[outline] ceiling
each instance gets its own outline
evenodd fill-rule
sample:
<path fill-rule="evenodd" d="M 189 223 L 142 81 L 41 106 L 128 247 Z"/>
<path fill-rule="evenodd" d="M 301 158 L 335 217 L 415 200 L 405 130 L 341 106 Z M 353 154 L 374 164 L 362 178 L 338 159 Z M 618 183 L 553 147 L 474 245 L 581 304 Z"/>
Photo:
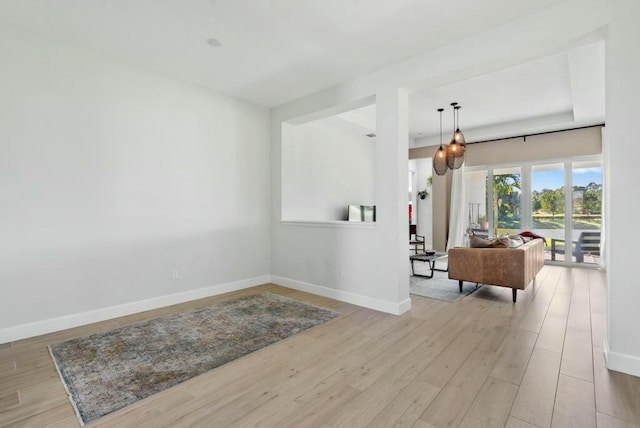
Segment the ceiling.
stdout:
<path fill-rule="evenodd" d="M 561 0 L 459 0 L 455 2 L 435 0 L 35 0 L 2 0 L 0 4 L 0 26 L 33 32 L 53 41 L 69 45 L 269 107 L 273 107 L 372 72 L 406 59 L 495 28 L 565 2 Z M 416 145 L 427 145 L 437 140 L 438 120 L 436 109 L 457 100 L 462 106 L 460 124 L 469 139 L 508 134 L 516 129 L 557 129 L 574 124 L 598 122 L 604 120 L 604 47 L 601 43 L 444 86 L 410 93 L 410 131 Z M 375 122 L 372 108 L 344 118 L 362 127 Z M 449 131 L 451 120 L 450 107 L 444 115 L 445 134 Z M 206 42 L 213 37 L 222 45 L 215 49 Z"/>
<path fill-rule="evenodd" d="M 605 47 L 602 41 L 565 52 L 469 79 L 411 94 L 410 103 L 410 132 L 415 141 L 415 146 L 439 144 L 439 123 L 438 108 L 445 108 L 443 115 L 443 143 L 447 144 L 451 136 L 453 123 L 453 112 L 450 102 L 457 102 L 461 105 L 459 125 L 468 141 L 475 141 L 556 130 L 561 130 L 603 123 L 605 118 Z"/>

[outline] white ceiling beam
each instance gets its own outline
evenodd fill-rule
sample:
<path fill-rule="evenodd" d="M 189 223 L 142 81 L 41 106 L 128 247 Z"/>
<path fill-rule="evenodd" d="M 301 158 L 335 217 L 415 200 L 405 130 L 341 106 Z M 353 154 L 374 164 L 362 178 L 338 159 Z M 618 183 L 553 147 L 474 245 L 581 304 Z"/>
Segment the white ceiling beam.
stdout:
<path fill-rule="evenodd" d="M 605 42 L 603 41 L 598 43 L 574 49 L 568 52 L 568 56 L 572 101 L 573 99 L 573 110 L 576 121 L 590 121 L 597 120 L 604 121 L 605 115 Z"/>

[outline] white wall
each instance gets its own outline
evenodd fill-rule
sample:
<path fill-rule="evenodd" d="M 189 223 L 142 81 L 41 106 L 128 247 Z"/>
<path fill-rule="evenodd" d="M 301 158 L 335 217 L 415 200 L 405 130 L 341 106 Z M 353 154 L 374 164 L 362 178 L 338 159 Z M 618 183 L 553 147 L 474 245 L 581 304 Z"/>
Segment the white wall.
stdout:
<path fill-rule="evenodd" d="M 356 100 L 368 99 L 372 94 L 368 92 L 357 98 L 347 95 L 339 100 L 335 98 L 312 97 L 272 110 L 273 183 L 272 274 L 275 283 L 319 294 L 392 313 L 401 313 L 409 309 L 408 277 L 407 206 L 408 100 L 405 92 L 395 89 L 381 89 L 376 95 L 377 134 L 374 157 L 374 195 L 377 208 L 377 222 L 371 224 L 337 223 L 321 223 L 313 224 L 282 221 L 282 191 L 284 186 L 280 169 L 287 155 L 282 152 L 282 123 L 340 105 L 345 105 Z M 348 179 L 356 179 L 357 172 L 353 171 Z"/>
<path fill-rule="evenodd" d="M 324 221 L 347 220 L 347 206 L 351 204 L 364 205 L 375 205 L 374 171 L 375 157 L 375 138 L 370 138 L 362 134 L 349 133 L 332 126 L 326 121 L 321 120 L 298 125 L 282 125 L 289 129 L 282 141 L 283 159 L 282 174 L 283 186 L 282 219 L 289 220 Z"/>
<path fill-rule="evenodd" d="M 416 202 L 417 205 L 416 210 L 417 228 L 418 234 L 424 236 L 427 249 L 433 248 L 433 214 L 432 210 L 433 196 L 433 187 L 427 185 L 427 179 L 432 176 L 432 162 L 431 158 L 410 160 L 415 163 L 417 172 L 417 192 L 425 189 L 429 192 L 429 196 L 423 200 L 418 198 Z"/>
<path fill-rule="evenodd" d="M 637 255 L 637 245 L 640 235 L 637 227 L 638 219 L 635 197 L 640 176 L 638 172 L 638 160 L 640 156 L 640 148 L 633 142 L 637 140 L 637 117 L 640 110 L 640 57 L 637 52 L 640 41 L 640 29 L 637 24 L 637 17 L 640 12 L 640 6 L 636 0 L 611 0 L 612 18 L 608 29 L 606 52 L 606 114 L 605 169 L 607 190 L 605 226 L 605 244 L 608 281 L 607 336 L 605 347 L 607 354 L 607 364 L 609 368 L 640 376 L 640 343 L 638 329 L 640 318 L 638 307 L 640 300 L 640 288 L 638 284 Z"/>
<path fill-rule="evenodd" d="M 3 203 L 0 212 L 0 343 L 18 338 L 24 331 L 19 327 L 32 322 L 30 333 L 42 333 L 40 321 L 65 316 L 66 325 L 74 324 L 73 315 L 228 283 L 263 277 L 270 273 L 270 201 L 269 112 L 265 109 L 194 86 L 134 68 L 23 33 L 0 28 L 0 199 Z M 84 323 L 116 312 L 98 312 L 81 318 Z M 172 279 L 173 269 L 178 268 L 178 279 Z"/>

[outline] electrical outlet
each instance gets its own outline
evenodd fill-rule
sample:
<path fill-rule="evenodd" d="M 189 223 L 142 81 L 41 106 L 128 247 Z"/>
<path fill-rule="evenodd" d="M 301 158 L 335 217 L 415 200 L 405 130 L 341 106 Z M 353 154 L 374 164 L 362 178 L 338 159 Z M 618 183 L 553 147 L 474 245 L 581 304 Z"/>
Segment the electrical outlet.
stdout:
<path fill-rule="evenodd" d="M 172 271 L 171 279 L 176 280 L 179 278 L 179 270 L 178 268 L 174 268 Z"/>

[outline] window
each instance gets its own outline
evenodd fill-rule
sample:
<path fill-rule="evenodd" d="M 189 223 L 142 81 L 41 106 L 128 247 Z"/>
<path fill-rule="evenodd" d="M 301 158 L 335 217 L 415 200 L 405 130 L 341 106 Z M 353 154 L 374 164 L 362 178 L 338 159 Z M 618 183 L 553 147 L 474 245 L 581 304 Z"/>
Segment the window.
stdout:
<path fill-rule="evenodd" d="M 600 263 L 600 241 L 602 222 L 602 170 L 600 157 L 565 159 L 553 162 L 540 162 L 515 165 L 488 167 L 473 167 L 465 171 L 465 199 L 469 205 L 469 213 L 475 212 L 475 204 L 479 207 L 479 218 L 484 220 L 483 213 L 486 208 L 489 234 L 493 236 L 517 233 L 523 230 L 530 230 L 545 238 L 545 259 L 551 262 L 574 265 L 596 265 Z M 480 223 L 472 221 L 470 216 L 469 225 Z"/>
<path fill-rule="evenodd" d="M 565 237 L 565 198 L 564 194 L 565 168 L 564 163 L 534 165 L 531 169 L 531 219 L 532 231 L 537 234 L 546 237 L 545 246 L 546 253 L 550 251 L 551 239 L 563 240 Z"/>
<path fill-rule="evenodd" d="M 492 202 L 492 206 L 494 222 L 494 236 L 514 234 L 522 230 L 521 225 L 521 198 L 522 180 L 521 167 L 511 167 L 509 168 L 502 168 L 493 170 L 492 183 L 493 183 Z"/>

